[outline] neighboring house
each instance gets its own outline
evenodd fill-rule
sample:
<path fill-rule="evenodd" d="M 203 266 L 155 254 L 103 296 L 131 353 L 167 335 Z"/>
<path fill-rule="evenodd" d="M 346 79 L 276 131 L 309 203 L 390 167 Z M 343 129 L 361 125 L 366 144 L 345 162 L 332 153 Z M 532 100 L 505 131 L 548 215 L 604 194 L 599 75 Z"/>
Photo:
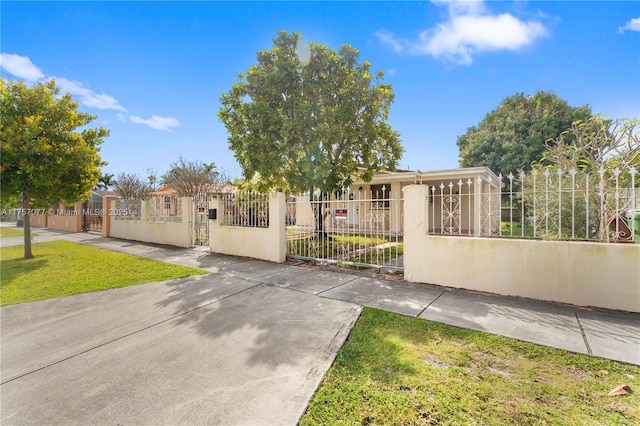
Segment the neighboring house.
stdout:
<path fill-rule="evenodd" d="M 384 214 L 384 224 L 389 230 L 402 230 L 403 203 L 397 202 L 398 209 L 391 209 L 390 203 L 394 201 L 375 202 L 376 199 L 403 199 L 402 190 L 405 186 L 415 184 L 427 185 L 429 189 L 429 227 L 436 233 L 452 225 L 450 213 L 454 211 L 460 212 L 460 216 L 455 218 L 463 234 L 472 234 L 481 227 L 485 227 L 473 219 L 479 217 L 476 212 L 480 209 L 497 211 L 499 224 L 500 199 L 499 195 L 502 185 L 498 177 L 488 167 L 473 167 L 422 172 L 416 171 L 387 172 L 374 174 L 372 181 L 368 183 L 362 182 L 356 182 L 351 186 L 351 190 L 370 194 L 372 201 L 369 207 L 374 211 Z M 489 203 L 495 203 L 492 209 Z"/>
<path fill-rule="evenodd" d="M 177 216 L 181 208 L 179 203 L 181 202 L 175 191 L 170 185 L 167 185 L 151 193 L 152 197 L 152 205 L 155 209 L 156 212 L 162 212 L 164 216 Z"/>
<path fill-rule="evenodd" d="M 155 206 L 155 216 L 181 216 L 181 199 L 171 184 L 164 186 L 157 190 L 151 193 L 152 197 L 152 205 Z M 235 188 L 231 185 L 224 185 L 214 184 L 207 191 L 200 196 L 194 197 L 196 213 L 203 215 L 208 211 L 208 198 L 212 195 L 216 195 L 234 192 Z"/>

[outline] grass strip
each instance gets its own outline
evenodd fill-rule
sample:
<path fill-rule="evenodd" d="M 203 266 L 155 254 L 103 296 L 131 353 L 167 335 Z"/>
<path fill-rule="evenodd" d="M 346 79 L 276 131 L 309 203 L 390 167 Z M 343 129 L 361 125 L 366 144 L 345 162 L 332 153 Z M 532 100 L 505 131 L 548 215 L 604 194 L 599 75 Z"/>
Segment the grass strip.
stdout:
<path fill-rule="evenodd" d="M 8 247 L 0 249 L 0 305 L 8 305 L 127 286 L 209 273 L 204 270 L 176 265 L 66 241 L 52 241 L 34 244 L 32 248 L 34 259 L 23 259 L 23 246 Z"/>
<path fill-rule="evenodd" d="M 0 227 L 0 238 L 6 238 L 22 236 L 24 235 L 22 229 L 18 229 L 7 227 Z"/>
<path fill-rule="evenodd" d="M 365 307 L 349 336 L 301 420 L 299 425 L 350 424 L 426 425 L 480 425 L 537 425 L 541 424 L 568 425 L 640 424 L 640 371 L 639 367 L 519 341 L 486 333 L 463 329 Z M 631 393 L 620 396 L 608 396 L 609 391 L 621 384 L 630 385 Z"/>

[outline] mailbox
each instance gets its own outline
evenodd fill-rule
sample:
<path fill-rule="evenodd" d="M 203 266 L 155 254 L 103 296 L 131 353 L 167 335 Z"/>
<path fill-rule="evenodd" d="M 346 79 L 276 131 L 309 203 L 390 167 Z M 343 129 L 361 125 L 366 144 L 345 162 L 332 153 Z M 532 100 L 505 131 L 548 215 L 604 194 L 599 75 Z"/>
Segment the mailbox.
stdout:
<path fill-rule="evenodd" d="M 217 209 L 209 209 L 208 212 L 208 218 L 211 220 L 217 220 Z"/>

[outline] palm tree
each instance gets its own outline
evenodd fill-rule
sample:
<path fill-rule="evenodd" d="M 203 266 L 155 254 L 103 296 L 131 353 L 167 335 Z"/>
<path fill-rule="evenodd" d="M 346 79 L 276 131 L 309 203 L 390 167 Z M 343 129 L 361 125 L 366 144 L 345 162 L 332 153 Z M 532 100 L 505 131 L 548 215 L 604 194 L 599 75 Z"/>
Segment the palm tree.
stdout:
<path fill-rule="evenodd" d="M 114 176 L 113 174 L 103 174 L 99 179 L 98 183 L 96 184 L 95 189 L 100 190 L 108 190 L 115 185 L 116 182 L 113 180 Z"/>

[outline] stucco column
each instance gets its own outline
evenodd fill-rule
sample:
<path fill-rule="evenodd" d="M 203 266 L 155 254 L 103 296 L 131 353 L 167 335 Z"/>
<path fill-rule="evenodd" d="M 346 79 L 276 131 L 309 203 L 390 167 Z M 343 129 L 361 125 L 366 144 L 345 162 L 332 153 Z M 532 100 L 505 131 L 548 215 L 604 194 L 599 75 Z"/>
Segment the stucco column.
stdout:
<path fill-rule="evenodd" d="M 283 193 L 278 192 L 269 194 L 269 231 L 274 241 L 274 247 L 277 253 L 276 257 L 278 262 L 284 262 L 286 258 L 286 201 Z"/>
<path fill-rule="evenodd" d="M 217 217 L 215 220 L 209 218 L 209 245 L 212 252 L 219 252 L 218 244 L 220 240 L 220 228 L 222 221 L 224 213 L 220 207 L 220 200 L 219 196 L 212 196 L 209 203 L 209 209 L 215 209 Z M 193 214 L 191 214 L 191 221 L 193 221 Z"/>
<path fill-rule="evenodd" d="M 116 206 L 116 202 L 117 198 L 112 196 L 103 196 L 103 212 L 102 216 L 103 220 L 102 227 L 102 237 L 109 237 L 110 235 L 112 216 L 111 218 L 111 213 L 114 213 Z"/>
<path fill-rule="evenodd" d="M 410 185 L 403 188 L 404 208 L 404 219 L 403 223 L 404 233 L 404 253 L 403 257 L 404 267 L 404 277 L 407 281 L 411 281 L 413 277 L 412 271 L 419 265 L 429 259 L 422 258 L 420 248 L 425 238 L 427 238 L 429 214 L 428 207 L 428 185 Z"/>

